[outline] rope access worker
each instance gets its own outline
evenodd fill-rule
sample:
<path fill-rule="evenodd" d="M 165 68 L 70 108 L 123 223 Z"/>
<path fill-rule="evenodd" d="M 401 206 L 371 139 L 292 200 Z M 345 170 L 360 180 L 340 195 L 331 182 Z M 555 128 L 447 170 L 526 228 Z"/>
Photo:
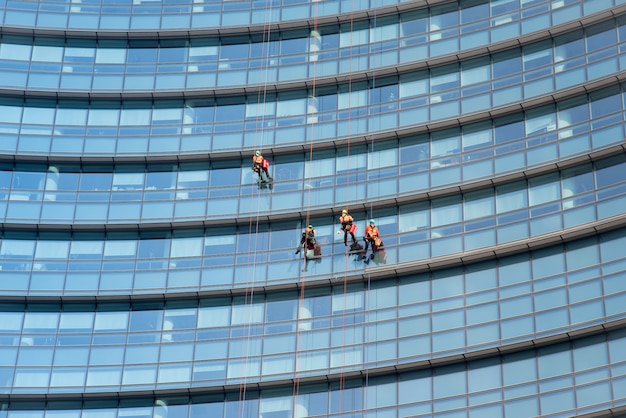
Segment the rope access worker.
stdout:
<path fill-rule="evenodd" d="M 348 212 L 348 211 L 344 209 L 340 218 L 339 219 L 344 235 L 344 245 L 348 246 L 347 242 L 347 238 L 348 232 L 351 236 L 353 244 L 356 244 L 356 241 L 354 233 L 352 229 L 354 220 L 352 216 Z"/>
<path fill-rule="evenodd" d="M 263 157 L 260 151 L 261 150 L 257 150 L 252 158 L 253 162 L 253 171 L 257 173 L 260 181 L 267 181 L 271 180 L 268 170 L 268 164 L 266 163 L 264 164 L 265 159 Z M 266 179 L 263 178 L 262 173 L 263 171 L 266 175 Z"/>
<path fill-rule="evenodd" d="M 369 221 L 369 225 L 366 227 L 364 240 L 365 240 L 365 250 L 367 252 L 370 242 L 372 246 L 372 251 L 376 251 L 380 247 L 382 246 L 382 240 L 380 239 L 380 235 L 378 229 L 375 225 L 374 219 Z"/>
<path fill-rule="evenodd" d="M 315 231 L 312 225 L 308 225 L 306 229 L 302 234 L 301 240 L 295 254 L 299 254 L 303 246 L 305 246 L 307 250 L 314 250 L 316 243 L 315 235 Z"/>

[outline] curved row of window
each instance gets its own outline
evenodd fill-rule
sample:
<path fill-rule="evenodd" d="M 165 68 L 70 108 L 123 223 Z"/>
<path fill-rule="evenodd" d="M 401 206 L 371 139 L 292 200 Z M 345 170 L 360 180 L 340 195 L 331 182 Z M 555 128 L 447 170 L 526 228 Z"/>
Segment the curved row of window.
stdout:
<path fill-rule="evenodd" d="M 626 257 L 621 249 L 626 243 L 626 229 L 523 254 L 456 268 L 384 281 L 306 290 L 300 295 L 295 292 L 186 301 L 118 303 L 97 305 L 19 304 L 3 303 L 0 315 L 0 393 L 38 392 L 52 389 L 71 392 L 133 390 L 164 389 L 287 379 L 298 377 L 321 375 L 420 361 L 540 338 L 626 317 L 623 307 L 626 302 Z"/>
<path fill-rule="evenodd" d="M 501 118 L 392 141 L 380 141 L 343 148 L 279 156 L 271 160 L 270 172 L 274 179 L 273 188 L 261 190 L 255 184 L 256 176 L 251 169 L 251 160 L 161 164 L 78 165 L 64 164 L 45 166 L 33 163 L 0 164 L 0 218 L 10 222 L 71 223 L 115 223 L 199 220 L 270 213 L 279 213 L 307 208 L 328 208 L 408 195 L 520 171 L 622 143 L 624 136 L 624 94 L 616 87 Z M 154 145 L 153 139 L 120 140 L 118 144 L 141 143 Z M 22 134 L 20 144 L 34 143 L 33 138 Z M 104 138 L 92 137 L 85 144 L 101 144 Z M 8 140 L 0 142 L 0 148 L 10 146 Z M 69 147 L 72 138 L 60 137 Z"/>
<path fill-rule="evenodd" d="M 591 336 L 546 347 L 537 348 L 485 359 L 386 376 L 370 377 L 313 385 L 300 385 L 283 389 L 264 389 L 246 388 L 244 394 L 175 396 L 154 400 L 88 401 L 60 404 L 52 399 L 38 403 L 15 400 L 3 405 L 3 418 L 53 418 L 122 418 L 150 416 L 174 418 L 226 417 L 356 417 L 373 416 L 385 418 L 445 415 L 454 417 L 503 416 L 510 418 L 526 418 L 530 416 L 554 417 L 571 416 L 626 405 L 626 331 L 616 330 L 600 336 Z"/>
<path fill-rule="evenodd" d="M 152 0 L 116 1 L 85 0 L 72 2 L 48 0 L 40 4 L 21 1 L 3 0 L 1 4 L 0 21 L 8 27 L 21 26 L 43 28 L 133 31 L 190 29 L 201 29 L 209 27 L 242 26 L 309 18 L 351 13 L 403 3 L 395 0 L 346 2 L 331 0 L 322 2 L 308 1 L 257 1 L 225 2 L 213 0 L 185 0 L 156 2 Z M 493 31 L 498 38 L 508 36 L 512 37 L 581 17 L 620 4 L 621 0 L 576 0 L 564 2 L 556 2 L 545 0 L 507 0 L 495 2 L 460 2 L 461 4 L 434 6 L 429 9 L 431 15 L 430 28 L 444 35 L 451 31 L 456 34 L 462 33 L 497 27 Z M 423 14 L 428 21 L 428 10 L 423 10 Z"/>
<path fill-rule="evenodd" d="M 89 41 L 42 40 L 4 35 L 0 47 L 1 85 L 9 89 L 84 91 L 116 91 L 200 90 L 229 86 L 270 84 L 368 71 L 377 68 L 402 65 L 457 51 L 459 40 L 472 39 L 468 34 L 443 40 L 427 42 L 427 34 L 413 28 L 420 26 L 415 12 L 392 18 L 384 18 L 363 23 L 363 30 L 346 23 L 343 33 L 338 28 L 303 33 L 294 38 L 285 33 L 285 39 L 266 42 L 261 38 L 249 37 L 230 39 L 195 39 L 176 42 L 163 40 L 157 42 L 100 40 Z M 410 107 L 409 97 L 429 95 L 420 99 L 434 105 L 456 99 L 466 113 L 490 104 L 495 106 L 539 95 L 554 89 L 561 89 L 619 71 L 623 66 L 619 58 L 624 52 L 617 50 L 624 41 L 623 19 L 609 18 L 601 24 L 511 50 L 401 77 L 399 86 L 372 90 L 368 101 L 367 92 L 353 93 L 351 107 L 370 105 L 369 113 L 382 113 L 384 108 L 374 112 L 374 104 L 395 104 L 401 108 Z M 419 33 L 413 37 L 403 37 L 398 28 L 406 25 Z M 480 30 L 485 38 L 479 45 L 462 46 L 461 50 L 490 44 L 487 30 Z M 397 84 L 397 79 L 376 79 L 376 87 Z M 275 116 L 269 105 L 265 113 L 257 108 L 254 117 Z M 294 116 L 312 111 L 306 108 L 298 108 L 283 116 Z M 400 20 L 405 23 L 386 26 L 377 26 L 390 19 Z M 290 112 L 291 104 L 280 110 L 281 103 L 275 113 Z M 375 42 L 376 33 L 384 33 L 384 42 Z"/>
<path fill-rule="evenodd" d="M 5 303 L 0 306 L 0 392 L 35 392 L 49 387 L 72 392 L 86 385 L 92 390 L 143 390 L 235 383 L 244 378 L 248 381 L 292 378 L 295 369 L 302 376 L 332 373 L 422 360 L 523 341 L 626 317 L 626 258 L 621 250 L 626 243 L 625 229 L 567 244 L 463 267 L 404 277 L 397 280 L 307 290 L 303 296 L 295 292 L 183 302 L 117 303 L 105 305 L 27 305 Z"/>
<path fill-rule="evenodd" d="M 238 227 L 164 231 L 90 233 L 72 232 L 27 232 L 7 231 L 3 234 L 0 255 L 3 294 L 34 294 L 119 293 L 192 291 L 294 282 L 303 274 L 312 279 L 335 277 L 350 272 L 361 272 L 365 266 L 359 254 L 346 253 L 342 235 L 336 233 L 339 228 L 338 220 L 328 216 L 310 219 L 323 253 L 323 258 L 305 264 L 305 273 L 301 273 L 301 258 L 293 253 L 300 240 L 301 221 L 289 221 L 258 225 L 254 218 Z M 357 229 L 356 236 L 362 238 L 367 218 L 375 218 L 385 246 L 385 253 L 378 253 L 371 265 L 392 264 L 449 255 L 542 235 L 621 215 L 626 201 L 626 153 L 602 160 L 498 186 L 393 208 L 379 209 L 372 214 L 354 213 Z M 103 205 L 104 210 L 129 212 L 134 207 L 130 204 Z M 79 203 L 77 207 L 98 216 L 97 205 L 84 206 Z M 29 206 L 19 206 L 23 217 L 33 219 Z M 55 209 L 68 212 L 76 204 L 72 203 Z"/>
<path fill-rule="evenodd" d="M 222 99 L 91 101 L 4 98 L 0 104 L 0 151 L 13 154 L 114 155 L 132 155 L 211 152 L 289 145 L 391 131 L 488 110 L 495 106 L 503 106 L 572 85 L 579 85 L 591 79 L 618 72 L 620 66 L 614 42 L 605 49 L 611 53 L 596 63 L 585 65 L 583 56 L 574 59 L 580 61 L 574 68 L 554 73 L 552 64 L 538 68 L 543 77 L 531 81 L 522 79 L 531 72 L 522 72 L 522 57 L 514 50 L 503 61 L 491 62 L 489 57 L 477 59 L 486 64 L 469 70 L 471 82 L 466 86 L 464 72 L 455 64 L 450 73 L 436 73 L 449 67 L 398 76 L 389 85 L 377 78 L 376 87 L 355 83 L 347 91 L 343 85 L 317 91 L 316 97 L 306 97 L 307 92 L 280 93 L 273 99 L 260 102 L 258 96 Z M 617 97 L 610 101 L 605 96 L 620 94 L 617 88 L 590 93 L 591 109 L 573 117 L 567 110 L 559 111 L 559 128 L 601 117 L 623 109 L 622 99 Z M 527 134 L 552 131 L 557 128 L 556 122 L 546 125 L 538 121 L 537 126 Z M 581 105 L 570 100 L 560 103 L 560 107 L 569 108 Z M 536 110 L 535 117 L 555 109 Z M 616 35 L 616 29 L 601 33 Z M 492 81 L 494 70 L 499 78 Z"/>

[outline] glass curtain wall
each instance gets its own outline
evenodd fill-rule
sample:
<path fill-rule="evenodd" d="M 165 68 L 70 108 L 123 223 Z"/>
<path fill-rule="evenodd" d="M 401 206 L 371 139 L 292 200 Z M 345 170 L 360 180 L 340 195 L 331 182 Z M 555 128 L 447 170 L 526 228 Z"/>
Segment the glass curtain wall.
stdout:
<path fill-rule="evenodd" d="M 167 0 L 78 0 L 0 1 L 0 418 L 257 417 L 553 417 L 626 413 L 626 255 L 626 182 L 624 57 L 626 5 L 622 0 L 468 0 L 413 3 Z M 268 179 L 254 172 L 254 162 L 268 168 Z M 356 228 L 352 246 L 342 230 Z M 345 209 L 354 219 L 339 219 Z"/>

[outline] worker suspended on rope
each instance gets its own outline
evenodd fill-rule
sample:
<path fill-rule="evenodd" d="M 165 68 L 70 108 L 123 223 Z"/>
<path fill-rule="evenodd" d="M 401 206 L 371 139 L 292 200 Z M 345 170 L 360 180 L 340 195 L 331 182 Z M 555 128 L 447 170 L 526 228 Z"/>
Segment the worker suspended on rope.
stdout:
<path fill-rule="evenodd" d="M 353 217 L 350 215 L 346 209 L 344 209 L 340 218 L 339 219 L 344 236 L 344 245 L 347 246 L 347 237 L 349 233 L 352 239 L 352 243 L 355 244 L 356 240 L 354 233 L 356 229 L 356 225 L 353 223 L 354 221 Z"/>
<path fill-rule="evenodd" d="M 382 246 L 382 241 L 378 229 L 375 225 L 375 221 L 373 219 L 369 221 L 369 224 L 366 228 L 364 240 L 365 240 L 365 251 L 367 251 L 370 244 L 372 245 L 372 251 L 376 251 L 380 247 Z"/>
<path fill-rule="evenodd" d="M 381 262 L 386 262 L 386 255 L 384 249 L 384 245 L 381 238 L 378 229 L 375 225 L 375 221 L 373 219 L 369 221 L 369 225 L 366 227 L 365 238 L 364 236 L 365 243 L 365 247 L 364 254 L 366 253 L 370 244 L 371 244 L 372 248 L 372 253 L 370 257 L 365 260 L 365 263 L 369 263 L 370 260 L 375 259 L 378 253 L 382 253 Z"/>
<path fill-rule="evenodd" d="M 299 244 L 296 250 L 295 254 L 299 254 L 303 246 L 307 250 L 314 250 L 316 246 L 315 230 L 312 225 L 308 225 L 308 226 L 303 233 Z"/>
<path fill-rule="evenodd" d="M 261 154 L 260 150 L 257 150 L 252 158 L 253 162 L 252 170 L 258 174 L 258 182 L 266 183 L 272 180 L 271 176 L 270 176 L 268 171 L 269 165 L 269 161 L 263 158 L 262 154 Z"/>

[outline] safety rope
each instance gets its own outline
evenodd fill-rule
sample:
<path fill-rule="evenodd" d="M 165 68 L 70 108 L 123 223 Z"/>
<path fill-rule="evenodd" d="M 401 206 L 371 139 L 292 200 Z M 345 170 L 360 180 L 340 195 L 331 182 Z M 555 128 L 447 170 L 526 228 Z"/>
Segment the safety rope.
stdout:
<path fill-rule="evenodd" d="M 346 186 L 350 187 L 350 159 L 351 151 L 350 147 L 351 143 L 351 116 L 353 84 L 352 82 L 353 68 L 353 46 L 354 18 L 353 9 L 354 1 L 352 1 L 350 20 L 350 35 L 349 58 L 348 96 L 348 104 L 347 139 L 347 156 L 346 171 L 347 175 Z M 345 258 L 343 281 L 343 296 L 342 323 L 342 358 L 339 376 L 340 406 L 340 410 L 344 412 L 345 376 L 344 372 L 345 358 L 347 311 L 348 283 L 348 264 L 350 256 Z M 358 171 L 356 175 L 358 180 Z"/>
<path fill-rule="evenodd" d="M 250 211 L 248 230 L 249 237 L 247 246 L 248 266 L 252 265 L 252 273 L 248 270 L 246 274 L 244 297 L 243 327 L 245 336 L 241 342 L 241 352 L 243 356 L 239 394 L 238 417 L 243 417 L 246 412 L 244 408 L 246 396 L 248 373 L 248 367 L 250 359 L 249 351 L 252 334 L 252 319 L 257 258 L 257 250 L 259 243 L 259 228 L 261 204 L 260 199 L 261 192 L 259 187 L 255 188 L 254 182 L 251 186 L 252 194 L 256 194 L 256 199 L 250 199 Z M 254 141 L 255 149 L 262 149 L 265 120 L 265 108 L 267 97 L 268 73 L 271 36 L 271 27 L 268 23 L 268 9 L 266 5 L 261 42 L 263 46 L 262 55 L 263 63 L 259 77 L 265 77 L 258 82 L 264 87 L 258 89 L 257 96 L 257 106 L 255 117 L 255 130 Z M 259 142 L 259 129 L 261 138 Z M 256 209 L 253 207 L 256 202 Z M 254 171 L 252 177 L 254 178 Z"/>
<path fill-rule="evenodd" d="M 317 74 L 317 55 L 313 61 L 312 70 L 312 82 L 310 95 L 307 95 L 307 107 L 311 109 L 309 114 L 308 108 L 306 114 L 310 121 L 309 142 L 309 164 L 310 170 L 306 180 L 309 186 L 307 192 L 307 208 L 305 220 L 305 227 L 309 227 L 310 219 L 311 193 L 311 183 L 313 176 L 312 170 L 313 152 L 313 144 L 315 137 L 316 120 L 317 110 L 316 98 L 317 92 L 316 88 Z M 306 319 L 300 319 L 300 311 L 305 309 L 305 275 L 300 272 L 299 287 L 300 287 L 298 305 L 296 315 L 296 338 L 294 368 L 293 375 L 292 403 L 294 410 L 298 405 L 298 399 L 300 387 L 299 359 L 302 340 L 302 332 L 305 327 L 301 325 L 301 321 Z M 313 32 L 318 35 L 318 3 L 314 1 L 313 8 Z M 309 57 L 312 57 L 311 50 L 311 34 L 309 34 Z M 305 247 L 304 266 L 307 267 L 306 246 Z M 319 51 L 316 46 L 315 53 L 319 55 Z M 295 412 L 291 415 L 295 416 Z M 307 320 L 312 321 L 312 319 Z"/>
<path fill-rule="evenodd" d="M 369 360 L 364 354 L 363 358 L 363 362 L 365 370 L 365 379 L 363 399 L 364 405 L 368 405 L 368 395 L 369 391 L 367 390 L 369 383 Z M 367 274 L 368 279 L 364 297 L 364 309 L 366 313 L 370 311 L 371 281 L 370 271 Z M 376 68 L 378 68 L 375 62 L 375 65 L 373 65 L 371 89 L 374 90 L 376 87 Z M 374 135 L 371 135 L 371 148 L 367 150 L 367 155 L 374 155 Z M 373 198 L 368 197 L 370 201 L 369 216 L 370 219 L 374 219 L 373 212 Z M 374 10 L 373 23 L 373 27 L 377 29 L 377 8 L 375 4 Z M 370 327 L 366 327 L 364 341 L 369 341 L 369 331 Z M 369 44 L 372 44 L 376 40 L 369 39 Z M 375 30 L 369 32 L 375 34 L 379 32 Z M 373 161 L 373 158 L 368 158 L 368 160 Z M 367 169 L 365 174 L 367 177 Z M 377 0 L 370 0 L 375 2 Z"/>

